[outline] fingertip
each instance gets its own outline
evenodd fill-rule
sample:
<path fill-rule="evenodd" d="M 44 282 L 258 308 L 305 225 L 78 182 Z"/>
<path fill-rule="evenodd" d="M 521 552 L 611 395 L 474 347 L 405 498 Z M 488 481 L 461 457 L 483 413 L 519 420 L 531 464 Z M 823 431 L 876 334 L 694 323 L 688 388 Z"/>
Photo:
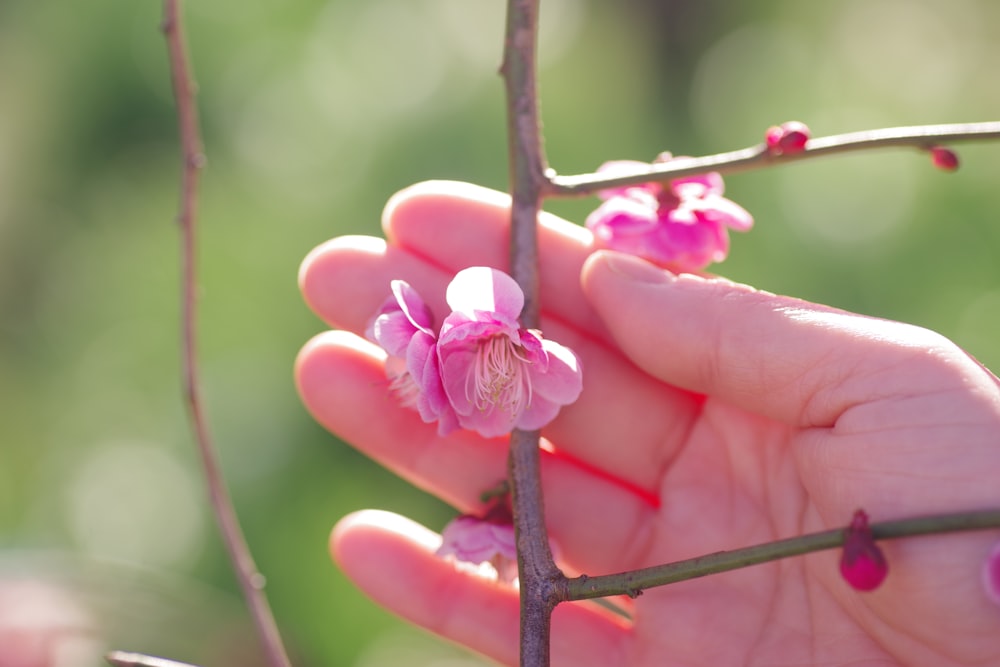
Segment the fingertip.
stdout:
<path fill-rule="evenodd" d="M 335 238 L 321 244 L 308 253 L 300 265 L 298 276 L 298 284 L 304 300 L 311 310 L 327 322 L 336 326 L 354 317 L 349 314 L 356 302 L 366 302 L 377 298 L 376 291 L 387 293 L 387 285 L 370 285 L 356 280 L 358 269 L 371 264 L 372 260 L 384 256 L 387 250 L 387 243 L 381 238 L 358 235 L 349 235 Z M 343 289 L 344 284 L 351 284 L 351 290 Z M 366 295 L 359 295 L 358 291 L 363 291 Z M 364 300 L 358 296 L 368 296 Z"/>
<path fill-rule="evenodd" d="M 519 625 L 519 597 L 517 589 L 476 572 L 458 567 L 450 560 L 435 555 L 441 536 L 407 518 L 384 511 L 365 510 L 344 517 L 332 530 L 329 549 L 334 560 L 354 583 L 375 601 L 402 617 L 446 638 L 464 645 L 503 664 L 517 664 Z M 552 651 L 555 664 L 626 664 L 626 648 L 629 635 L 628 624 L 618 617 L 590 605 L 569 603 L 558 606 L 553 617 Z"/>
<path fill-rule="evenodd" d="M 607 286 L 613 289 L 628 289 L 632 283 L 659 284 L 670 284 L 676 279 L 676 275 L 635 256 L 610 250 L 602 249 L 594 252 L 586 259 L 581 274 L 584 286 Z"/>
<path fill-rule="evenodd" d="M 442 541 L 439 535 L 419 524 L 403 516 L 382 510 L 367 509 L 348 514 L 335 524 L 330 536 L 329 548 L 332 559 L 346 572 L 361 575 L 373 568 L 372 556 L 403 546 L 407 548 L 415 546 L 428 553 L 434 553 Z"/>
<path fill-rule="evenodd" d="M 453 563 L 434 555 L 441 538 L 436 533 L 402 516 L 383 511 L 366 510 L 345 516 L 331 532 L 330 549 L 332 557 L 348 578 L 376 602 L 398 615 L 433 632 L 507 664 L 516 663 L 518 627 L 518 599 L 516 590 L 475 574 L 457 569 Z"/>
<path fill-rule="evenodd" d="M 444 180 L 429 180 L 406 187 L 390 197 L 383 210 L 382 225 L 386 237 L 391 240 L 397 240 L 412 225 L 424 226 L 420 223 L 433 215 L 447 215 L 450 210 L 475 215 L 491 214 L 509 208 L 510 199 L 507 194 L 480 186 L 464 182 Z"/>
<path fill-rule="evenodd" d="M 338 330 L 329 330 L 316 335 L 303 346 L 295 360 L 294 375 L 296 386 L 304 405 L 317 421 L 333 432 L 339 432 L 351 414 L 357 414 L 363 411 L 367 414 L 382 407 L 382 403 L 375 404 L 375 396 L 385 395 L 382 391 L 373 391 L 384 378 L 383 366 L 386 355 L 381 348 L 351 333 Z"/>

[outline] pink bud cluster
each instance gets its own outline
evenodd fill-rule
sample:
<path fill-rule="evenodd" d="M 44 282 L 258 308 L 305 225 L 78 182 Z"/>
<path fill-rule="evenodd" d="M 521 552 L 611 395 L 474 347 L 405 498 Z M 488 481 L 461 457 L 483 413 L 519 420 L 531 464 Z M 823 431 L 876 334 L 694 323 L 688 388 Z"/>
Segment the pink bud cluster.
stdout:
<path fill-rule="evenodd" d="M 426 423 L 438 422 L 438 431 L 442 436 L 463 427 L 486 437 L 502 436 L 515 428 L 533 431 L 551 422 L 562 406 L 574 402 L 582 391 L 582 372 L 579 359 L 570 349 L 542 337 L 541 332 L 520 327 L 518 320 L 524 301 L 523 291 L 509 275 L 489 267 L 472 267 L 459 271 L 447 288 L 446 299 L 452 311 L 435 332 L 431 311 L 416 291 L 402 279 L 391 282 L 392 295 L 381 306 L 368 327 L 367 337 L 387 351 L 386 372 L 403 404 L 416 410 Z"/>
<path fill-rule="evenodd" d="M 765 132 L 765 144 L 770 154 L 775 155 L 784 155 L 803 152 L 810 137 L 810 130 L 804 123 L 797 121 L 789 121 L 777 126 L 772 126 Z"/>
<path fill-rule="evenodd" d="M 720 262 L 727 256 L 729 247 L 728 228 L 744 231 L 752 228 L 753 218 L 742 207 L 723 197 L 724 183 L 719 173 L 712 172 L 704 175 L 674 179 L 666 183 L 652 183 L 608 189 L 598 194 L 605 201 L 587 217 L 585 225 L 593 232 L 597 246 L 633 254 L 668 269 L 685 272 L 699 271 L 713 262 Z M 634 173 L 647 165 L 634 161 L 612 161 L 601 166 L 597 172 L 609 175 L 620 173 Z M 669 154 L 664 154 L 658 161 L 670 159 Z"/>

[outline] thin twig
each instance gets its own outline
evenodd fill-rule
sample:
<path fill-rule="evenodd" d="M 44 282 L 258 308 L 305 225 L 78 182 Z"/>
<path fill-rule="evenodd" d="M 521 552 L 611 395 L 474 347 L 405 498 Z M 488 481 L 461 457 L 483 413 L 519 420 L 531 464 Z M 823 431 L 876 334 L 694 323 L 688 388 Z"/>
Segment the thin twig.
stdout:
<path fill-rule="evenodd" d="M 211 503 L 227 550 L 264 649 L 270 667 L 286 667 L 290 664 L 269 605 L 263 592 L 264 579 L 257 569 L 251 555 L 223 479 L 204 412 L 200 389 L 197 349 L 197 308 L 196 219 L 199 171 L 204 161 L 190 62 L 187 51 L 181 14 L 181 0 L 164 0 L 164 18 L 162 28 L 166 38 L 178 119 L 182 158 L 180 205 L 178 220 L 181 235 L 182 293 L 181 331 L 183 380 L 187 406 L 195 438 L 201 458 Z"/>
<path fill-rule="evenodd" d="M 536 54 L 539 0 L 508 0 L 506 29 L 501 73 L 506 87 L 509 153 L 509 183 L 511 198 L 511 274 L 525 293 L 525 303 L 520 319 L 522 327 L 539 327 L 539 259 L 537 243 L 537 219 L 547 178 L 538 107 Z M 548 667 L 550 658 L 551 614 L 558 601 L 554 590 L 566 580 L 552 560 L 545 523 L 539 460 L 539 433 L 516 430 L 511 434 L 508 473 L 510 478 L 518 552 L 518 565 L 520 584 L 520 666 L 525 667 Z"/>
<path fill-rule="evenodd" d="M 714 553 L 678 562 L 615 574 L 590 577 L 582 576 L 568 581 L 568 599 L 578 600 L 615 595 L 638 595 L 644 589 L 674 583 L 771 561 L 843 546 L 845 531 L 841 528 L 729 551 Z M 874 539 L 892 539 L 942 533 L 1000 528 L 1000 509 L 920 517 L 870 524 Z"/>
<path fill-rule="evenodd" d="M 194 665 L 138 653 L 125 652 L 121 651 L 115 651 L 105 655 L 105 660 L 111 665 L 115 667 L 195 667 Z"/>
<path fill-rule="evenodd" d="M 666 162 L 652 163 L 632 174 L 617 173 L 613 176 L 595 173 L 565 176 L 549 175 L 543 195 L 553 197 L 575 197 L 589 195 L 602 189 L 702 174 L 713 171 L 726 174 L 763 168 L 840 153 L 891 147 L 907 147 L 925 150 L 937 145 L 976 140 L 1000 139 L 1000 122 L 952 124 L 888 128 L 821 137 L 809 140 L 804 150 L 797 153 L 771 154 L 763 143 L 739 150 L 696 158 L 677 158 Z"/>

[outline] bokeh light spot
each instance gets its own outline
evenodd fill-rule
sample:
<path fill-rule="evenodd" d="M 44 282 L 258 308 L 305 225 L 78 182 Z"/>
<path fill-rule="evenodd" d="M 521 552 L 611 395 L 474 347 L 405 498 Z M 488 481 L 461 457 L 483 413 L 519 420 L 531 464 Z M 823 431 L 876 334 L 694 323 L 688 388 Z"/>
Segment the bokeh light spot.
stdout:
<path fill-rule="evenodd" d="M 72 535 L 85 552 L 99 558 L 154 567 L 173 566 L 190 562 L 199 552 L 204 534 L 203 491 L 186 469 L 164 450 L 152 444 L 140 442 L 116 442 L 97 448 L 78 470 L 66 489 L 67 514 Z"/>

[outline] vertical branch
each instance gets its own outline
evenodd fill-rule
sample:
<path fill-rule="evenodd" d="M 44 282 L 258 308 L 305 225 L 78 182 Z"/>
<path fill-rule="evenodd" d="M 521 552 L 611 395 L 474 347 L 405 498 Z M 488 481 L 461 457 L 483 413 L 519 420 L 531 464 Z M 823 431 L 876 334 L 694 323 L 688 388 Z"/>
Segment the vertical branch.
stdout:
<path fill-rule="evenodd" d="M 537 235 L 537 219 L 546 183 L 546 162 L 543 150 L 538 109 L 536 50 L 539 0 L 509 0 L 503 60 L 501 71 L 506 86 L 507 104 L 509 165 L 509 185 L 511 196 L 511 273 L 524 292 L 525 304 L 521 314 L 522 325 L 531 328 L 539 327 L 539 281 Z M 556 587 L 566 581 L 554 563 L 549 549 L 540 479 L 539 432 L 513 431 L 510 443 L 509 466 L 517 541 L 520 585 L 520 664 L 524 667 L 545 667 L 549 664 L 551 616 L 557 602 Z"/>
<path fill-rule="evenodd" d="M 181 0 L 164 0 L 164 16 L 162 28 L 166 39 L 178 120 L 182 159 L 180 205 L 178 219 L 181 238 L 181 258 L 182 302 L 181 325 L 183 382 L 188 411 L 205 474 L 210 500 L 228 553 L 271 667 L 287 667 L 290 663 L 284 648 L 271 611 L 263 592 L 263 579 L 252 558 L 223 479 L 206 420 L 200 393 L 199 368 L 197 358 L 197 319 L 196 218 L 199 170 L 205 164 L 194 93 L 194 88 L 181 18 Z"/>
<path fill-rule="evenodd" d="M 544 515 L 544 505 L 540 482 L 539 433 L 516 430 L 511 434 L 508 471 L 511 482 L 517 545 L 520 588 L 520 666 L 525 667 L 548 667 L 550 659 L 551 614 L 558 601 L 566 598 L 556 596 L 557 587 L 565 583 L 565 578 L 555 564 L 549 547 Z"/>
<path fill-rule="evenodd" d="M 506 86 L 508 127 L 509 185 L 512 198 L 511 221 L 511 274 L 525 293 L 525 305 L 520 318 L 524 327 L 538 328 L 539 307 L 538 298 L 538 259 L 536 227 L 545 180 L 546 162 L 543 150 L 538 109 L 536 50 L 539 0 L 509 0 L 503 60 L 501 71 Z"/>

